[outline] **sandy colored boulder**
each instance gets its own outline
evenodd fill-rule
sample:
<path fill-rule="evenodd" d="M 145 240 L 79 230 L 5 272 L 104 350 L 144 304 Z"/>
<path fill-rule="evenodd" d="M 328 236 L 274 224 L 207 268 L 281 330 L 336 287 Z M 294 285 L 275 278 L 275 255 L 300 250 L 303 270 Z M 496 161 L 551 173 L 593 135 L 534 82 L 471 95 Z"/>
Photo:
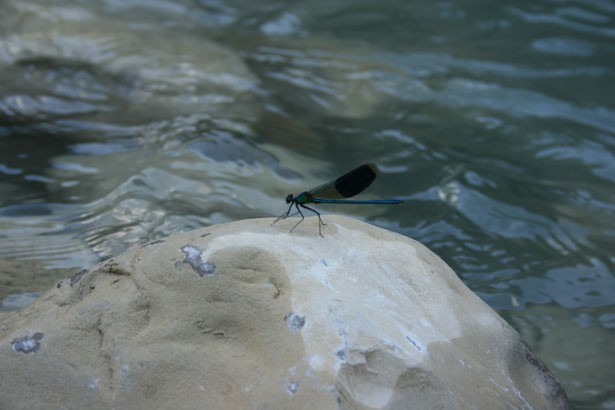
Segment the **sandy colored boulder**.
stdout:
<path fill-rule="evenodd" d="M 7 409 L 304 409 L 565 409 L 568 405 L 563 389 L 512 328 L 468 289 L 442 260 L 414 240 L 351 219 L 326 215 L 324 239 L 318 236 L 317 220 L 309 217 L 290 235 L 291 219 L 271 226 L 271 219 L 249 220 L 195 230 L 135 248 L 116 258 L 64 280 L 29 306 L 0 320 L 0 408 Z"/>

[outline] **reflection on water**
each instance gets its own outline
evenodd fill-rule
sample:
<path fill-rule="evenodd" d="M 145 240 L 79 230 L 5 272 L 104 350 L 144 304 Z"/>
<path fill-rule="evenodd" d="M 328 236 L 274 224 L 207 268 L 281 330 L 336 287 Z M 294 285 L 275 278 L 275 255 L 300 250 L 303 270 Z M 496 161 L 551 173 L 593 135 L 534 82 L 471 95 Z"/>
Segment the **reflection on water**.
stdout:
<path fill-rule="evenodd" d="M 3 23 L 0 44 L 0 293 L 8 310 L 33 297 L 63 275 L 122 252 L 129 246 L 200 226 L 253 217 L 278 215 L 285 208 L 284 195 L 312 187 L 367 161 L 378 163 L 384 174 L 370 192 L 377 197 L 407 199 L 405 206 L 328 208 L 323 211 L 345 212 L 420 240 L 442 256 L 474 291 L 518 328 L 566 386 L 576 408 L 614 408 L 615 355 L 613 351 L 615 288 L 612 250 L 614 233 L 615 125 L 613 47 L 615 7 L 609 1 L 490 4 L 469 1 L 424 3 L 384 1 L 375 9 L 370 1 L 312 2 L 297 4 L 207 1 L 78 1 L 6 0 L 0 6 Z"/>

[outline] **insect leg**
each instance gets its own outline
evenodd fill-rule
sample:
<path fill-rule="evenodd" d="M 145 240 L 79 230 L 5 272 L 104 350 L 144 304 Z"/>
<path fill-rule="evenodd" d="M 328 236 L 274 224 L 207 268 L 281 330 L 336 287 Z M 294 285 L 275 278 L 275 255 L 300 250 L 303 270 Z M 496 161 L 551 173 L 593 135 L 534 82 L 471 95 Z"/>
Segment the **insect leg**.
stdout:
<path fill-rule="evenodd" d="M 284 213 L 277 218 L 272 222 L 272 225 L 279 221 L 283 219 L 285 219 L 290 216 L 289 215 L 294 204 L 295 203 L 291 203 L 291 204 L 287 212 Z"/>
<path fill-rule="evenodd" d="M 324 238 L 321 231 L 321 227 L 326 225 L 322 220 L 321 215 L 318 211 L 302 204 L 300 204 L 300 206 L 313 212 L 318 216 L 319 222 L 319 235 Z"/>
<path fill-rule="evenodd" d="M 298 212 L 301 216 L 301 218 L 290 231 L 292 234 L 292 232 L 305 218 L 303 214 L 299 208 L 300 205 L 297 203 L 294 204 Z M 300 206 L 304 207 L 303 205 Z M 289 211 L 290 213 L 290 210 Z"/>

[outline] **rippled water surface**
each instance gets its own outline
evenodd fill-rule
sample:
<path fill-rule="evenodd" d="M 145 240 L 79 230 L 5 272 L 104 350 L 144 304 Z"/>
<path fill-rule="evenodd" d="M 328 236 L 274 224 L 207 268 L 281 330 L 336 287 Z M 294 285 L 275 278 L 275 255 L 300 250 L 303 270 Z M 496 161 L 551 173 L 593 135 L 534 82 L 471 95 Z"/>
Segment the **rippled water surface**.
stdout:
<path fill-rule="evenodd" d="M 455 2 L 371 1 L 252 2 L 211 0 L 158 1 L 108 0 L 99 1 L 5 0 L 0 5 L 0 293 L 4 311 L 31 299 L 67 273 L 118 254 L 129 247 L 176 232 L 239 219 L 279 215 L 285 208 L 283 197 L 331 179 L 366 161 L 378 163 L 383 173 L 368 194 L 378 198 L 400 197 L 408 203 L 393 207 L 322 207 L 325 212 L 342 212 L 414 238 L 429 246 L 454 268 L 462 280 L 519 330 L 564 385 L 576 409 L 615 409 L 615 217 L 615 3 L 606 0 L 493 2 L 464 0 Z"/>

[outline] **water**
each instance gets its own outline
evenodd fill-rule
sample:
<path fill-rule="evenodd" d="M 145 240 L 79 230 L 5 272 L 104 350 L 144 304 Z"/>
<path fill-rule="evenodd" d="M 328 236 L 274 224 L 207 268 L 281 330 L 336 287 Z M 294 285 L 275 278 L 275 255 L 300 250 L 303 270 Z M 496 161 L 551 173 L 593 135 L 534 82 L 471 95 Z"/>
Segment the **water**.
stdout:
<path fill-rule="evenodd" d="M 368 191 L 372 198 L 403 198 L 408 204 L 394 207 L 320 207 L 327 212 L 343 212 L 417 239 L 443 257 L 463 280 L 517 329 L 563 383 L 576 409 L 615 409 L 615 279 L 614 274 L 615 148 L 615 3 L 603 0 L 497 3 L 465 0 L 456 2 L 362 1 L 261 2 L 104 0 L 90 1 L 6 0 L 0 4 L 0 293 L 5 311 L 34 298 L 61 277 L 119 253 L 133 245 L 202 226 L 253 217 L 276 216 L 285 210 L 284 197 L 335 177 L 366 161 L 378 163 L 383 174 Z"/>

